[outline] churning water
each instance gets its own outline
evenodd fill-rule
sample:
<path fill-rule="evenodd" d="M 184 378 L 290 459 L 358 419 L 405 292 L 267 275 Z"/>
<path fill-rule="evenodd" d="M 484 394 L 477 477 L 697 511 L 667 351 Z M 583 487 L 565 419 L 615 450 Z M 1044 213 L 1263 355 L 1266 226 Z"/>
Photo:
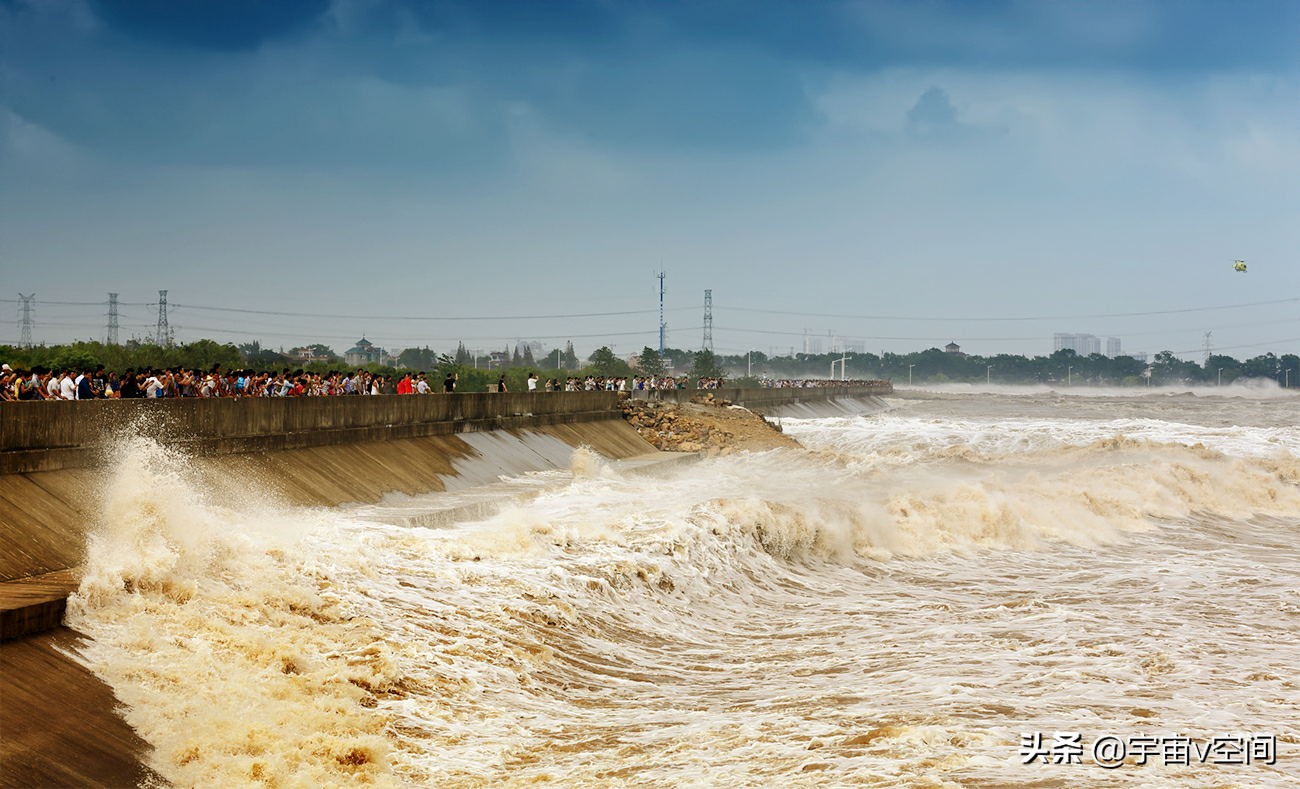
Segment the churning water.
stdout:
<path fill-rule="evenodd" d="M 378 508 L 299 510 L 266 500 L 212 501 L 205 479 L 181 460 L 142 440 L 126 454 L 110 486 L 69 623 L 93 637 L 84 657 L 128 705 L 125 717 L 155 748 L 155 769 L 181 785 L 599 786 L 1284 786 L 1300 781 L 1300 404 L 1290 398 L 1165 396 L 1076 398 L 1044 394 L 921 395 L 869 417 L 784 421 L 785 430 L 807 447 L 707 460 L 656 476 L 623 474 L 580 450 L 571 469 L 505 480 L 498 512 L 424 528 L 419 514 L 447 506 L 438 496 L 395 499 Z M 1275 758 L 1233 765 L 1216 758 L 1100 767 L 1088 746 L 1103 737 L 1276 737 Z M 1025 763 L 1024 734 L 1079 733 L 1082 763 Z"/>

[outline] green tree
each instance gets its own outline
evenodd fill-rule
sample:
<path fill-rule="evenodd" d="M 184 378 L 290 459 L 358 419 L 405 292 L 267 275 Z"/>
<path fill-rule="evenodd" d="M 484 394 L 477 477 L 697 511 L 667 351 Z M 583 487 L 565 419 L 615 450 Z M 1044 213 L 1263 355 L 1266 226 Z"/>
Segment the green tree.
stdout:
<path fill-rule="evenodd" d="M 576 369 L 578 365 L 578 360 L 572 342 L 567 341 L 563 357 L 563 368 L 570 370 Z"/>
<path fill-rule="evenodd" d="M 659 354 L 657 350 L 646 345 L 638 356 L 638 367 L 640 372 L 646 376 L 662 376 L 665 370 L 664 360 Z"/>
<path fill-rule="evenodd" d="M 692 376 L 698 378 L 708 378 L 723 377 L 723 372 L 716 356 L 712 351 L 705 349 L 695 353 L 692 366 Z"/>
<path fill-rule="evenodd" d="M 460 341 L 454 356 L 454 361 L 456 365 L 472 365 L 474 360 L 465 347 L 463 341 Z"/>
<path fill-rule="evenodd" d="M 62 348 L 54 355 L 50 366 L 55 369 L 66 369 L 81 372 L 92 370 L 101 363 L 100 358 L 89 349 L 83 347 L 79 344 Z"/>
<path fill-rule="evenodd" d="M 612 349 L 607 346 L 603 346 L 592 353 L 588 360 L 593 374 L 607 376 L 626 375 L 630 373 L 630 366 L 615 354 Z"/>

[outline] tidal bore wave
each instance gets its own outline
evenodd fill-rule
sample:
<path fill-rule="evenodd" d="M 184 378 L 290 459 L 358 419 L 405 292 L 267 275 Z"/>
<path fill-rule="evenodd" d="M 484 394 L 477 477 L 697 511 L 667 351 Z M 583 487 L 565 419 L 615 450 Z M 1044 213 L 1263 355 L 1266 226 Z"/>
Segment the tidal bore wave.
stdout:
<path fill-rule="evenodd" d="M 1054 779 L 1073 785 L 1187 786 L 1214 779 L 1214 766 L 1105 772 L 1093 766 L 1022 765 L 1015 748 L 1019 731 L 1220 732 L 1252 729 L 1300 740 L 1300 694 L 1286 665 L 1297 665 L 1300 573 L 1294 541 L 1300 504 L 1300 429 L 1196 425 L 1170 403 L 1148 420 L 1078 420 L 1068 412 L 1018 420 L 972 418 L 940 401 L 870 418 L 788 421 L 784 428 L 808 447 L 709 460 L 656 477 L 624 475 L 581 450 L 571 469 L 506 482 L 529 494 L 488 517 L 434 529 L 401 525 L 435 498 L 390 501 L 383 523 L 360 511 L 291 508 L 251 491 L 240 501 L 185 461 L 142 439 L 129 443 L 106 490 L 103 523 L 90 544 L 84 583 L 70 606 L 70 624 L 93 637 L 83 657 L 123 699 L 126 719 L 156 748 L 152 766 L 177 785 L 500 785 L 981 786 Z M 1283 780 L 1295 766 L 1249 767 L 1252 786 Z"/>

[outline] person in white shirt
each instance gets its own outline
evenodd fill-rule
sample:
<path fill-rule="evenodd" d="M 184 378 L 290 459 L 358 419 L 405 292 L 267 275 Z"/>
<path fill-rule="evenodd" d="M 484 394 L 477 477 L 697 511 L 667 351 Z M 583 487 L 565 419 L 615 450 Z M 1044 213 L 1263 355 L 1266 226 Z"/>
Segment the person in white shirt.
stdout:
<path fill-rule="evenodd" d="M 145 390 L 147 398 L 155 398 L 160 397 L 164 386 L 156 374 L 150 374 L 145 383 Z"/>
<path fill-rule="evenodd" d="M 415 386 L 415 393 L 424 395 L 430 393 L 430 387 L 427 381 L 425 373 L 420 373 Z"/>
<path fill-rule="evenodd" d="M 537 387 L 538 378 L 535 372 L 530 372 L 530 373 L 527 379 L 527 391 L 531 393 L 536 391 Z"/>
<path fill-rule="evenodd" d="M 76 386 L 73 378 L 71 374 L 65 372 L 60 379 L 59 386 L 60 390 L 59 395 L 64 400 L 76 400 Z"/>
<path fill-rule="evenodd" d="M 56 400 L 61 399 L 60 391 L 60 374 L 57 372 L 52 372 L 49 377 L 46 384 L 46 399 L 51 400 Z"/>

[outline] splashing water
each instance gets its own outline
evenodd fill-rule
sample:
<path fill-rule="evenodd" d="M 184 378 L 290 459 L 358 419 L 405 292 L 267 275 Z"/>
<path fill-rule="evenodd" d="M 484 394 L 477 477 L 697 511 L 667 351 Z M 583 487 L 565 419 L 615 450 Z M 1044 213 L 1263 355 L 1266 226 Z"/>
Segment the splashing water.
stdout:
<path fill-rule="evenodd" d="M 91 542 L 85 582 L 70 608 L 70 623 L 93 637 L 85 657 L 128 705 L 127 720 L 157 749 L 155 769 L 179 785 L 373 785 L 900 786 L 1100 786 L 1285 785 L 1297 776 L 1300 552 L 1294 547 L 1300 502 L 1300 409 L 1281 398 L 1250 406 L 1254 424 L 1234 425 L 1178 400 L 1117 401 L 1110 409 L 1055 397 L 1007 410 L 1006 397 L 984 395 L 907 401 L 879 416 L 784 422 L 806 448 L 717 458 L 652 478 L 626 475 L 581 449 L 569 469 L 507 482 L 496 514 L 425 529 L 416 513 L 440 506 L 438 495 L 391 501 L 378 522 L 357 512 L 295 509 L 264 500 L 211 502 L 204 477 L 147 441 L 130 446 L 108 490 L 104 526 Z M 1021 764 L 1019 733 L 1071 731 L 1099 734 L 1277 734 L 1277 765 L 1167 767 Z"/>

